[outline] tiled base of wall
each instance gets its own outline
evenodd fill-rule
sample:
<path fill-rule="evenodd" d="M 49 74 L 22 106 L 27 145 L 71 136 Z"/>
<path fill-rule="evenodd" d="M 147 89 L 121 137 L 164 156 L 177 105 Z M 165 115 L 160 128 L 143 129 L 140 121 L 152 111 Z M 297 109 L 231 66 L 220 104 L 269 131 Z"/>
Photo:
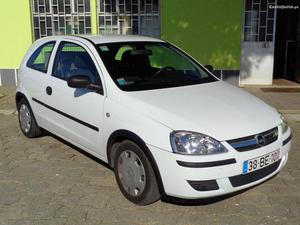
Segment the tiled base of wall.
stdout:
<path fill-rule="evenodd" d="M 0 86 L 16 86 L 17 72 L 19 71 L 16 69 L 0 69 Z"/>
<path fill-rule="evenodd" d="M 239 86 L 239 78 L 240 70 L 226 70 L 219 69 L 214 71 L 215 75 L 219 77 L 220 79 L 229 83 L 236 86 Z"/>
<path fill-rule="evenodd" d="M 16 69 L 0 69 L 0 87 L 1 85 L 6 86 L 16 86 L 17 72 L 19 71 Z M 236 86 L 239 86 L 239 70 L 225 70 L 219 69 L 214 72 L 216 76 L 223 80 Z"/>

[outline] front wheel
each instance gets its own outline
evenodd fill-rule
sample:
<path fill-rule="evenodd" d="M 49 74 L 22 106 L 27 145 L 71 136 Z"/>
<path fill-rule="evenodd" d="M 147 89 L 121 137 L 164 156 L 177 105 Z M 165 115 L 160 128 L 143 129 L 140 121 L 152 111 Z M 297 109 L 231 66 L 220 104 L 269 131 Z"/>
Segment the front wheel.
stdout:
<path fill-rule="evenodd" d="M 147 205 L 152 203 L 160 199 L 159 189 L 158 188 L 154 172 L 150 163 L 145 154 L 138 145 L 130 141 L 126 140 L 121 143 L 116 150 L 116 153 L 114 159 L 114 171 L 117 183 L 121 191 L 126 198 L 130 201 L 136 204 L 141 205 Z"/>

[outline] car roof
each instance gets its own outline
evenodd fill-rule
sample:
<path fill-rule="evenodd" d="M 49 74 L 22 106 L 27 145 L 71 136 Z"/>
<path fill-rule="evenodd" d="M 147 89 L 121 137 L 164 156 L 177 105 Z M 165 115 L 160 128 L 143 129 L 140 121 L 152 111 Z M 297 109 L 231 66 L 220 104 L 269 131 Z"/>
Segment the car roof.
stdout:
<path fill-rule="evenodd" d="M 137 35 L 90 35 L 88 36 L 83 36 L 83 37 L 88 39 L 95 43 L 96 44 L 108 43 L 117 42 L 130 42 L 134 41 L 149 42 L 163 42 L 162 40 L 155 38 Z"/>
<path fill-rule="evenodd" d="M 41 39 L 45 40 L 46 39 L 50 40 L 61 39 L 72 39 L 76 40 L 81 39 L 86 39 L 96 44 L 114 43 L 119 42 L 165 42 L 161 40 L 156 38 L 149 37 L 137 35 L 73 35 L 58 35 L 56 36 L 49 36 Z"/>

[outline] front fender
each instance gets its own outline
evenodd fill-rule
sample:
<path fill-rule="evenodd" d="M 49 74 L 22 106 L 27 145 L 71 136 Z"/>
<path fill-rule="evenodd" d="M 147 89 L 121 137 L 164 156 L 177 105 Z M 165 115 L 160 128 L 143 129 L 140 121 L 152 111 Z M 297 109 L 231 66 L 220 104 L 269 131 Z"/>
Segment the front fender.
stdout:
<path fill-rule="evenodd" d="M 104 130 L 105 128 L 104 137 L 104 150 L 107 147 L 110 136 L 116 131 L 121 130 L 125 130 L 133 133 L 143 140 L 144 143 L 155 146 L 163 150 L 172 152 L 169 135 L 173 130 L 162 124 L 144 115 L 142 115 L 132 110 L 117 102 L 106 99 L 104 107 L 106 113 L 110 113 L 110 117 L 105 117 L 104 122 Z"/>

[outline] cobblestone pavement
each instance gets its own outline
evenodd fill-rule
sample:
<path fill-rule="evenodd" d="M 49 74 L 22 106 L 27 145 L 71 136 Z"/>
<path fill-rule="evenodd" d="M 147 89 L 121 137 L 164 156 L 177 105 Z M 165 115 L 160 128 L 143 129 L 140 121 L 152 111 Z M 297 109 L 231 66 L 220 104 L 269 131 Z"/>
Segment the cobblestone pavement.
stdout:
<path fill-rule="evenodd" d="M 39 225 L 48 224 L 59 225 L 108 224 L 126 224 L 130 225 L 141 224 L 180 224 L 184 225 L 201 224 L 300 224 L 300 122 L 289 121 L 293 131 L 293 147 L 287 164 L 281 173 L 272 179 L 256 187 L 225 199 L 207 204 L 200 202 L 188 205 L 159 201 L 149 206 L 142 207 L 133 205 L 122 196 L 115 181 L 113 172 L 91 157 L 84 154 L 79 150 L 49 135 L 34 139 L 28 139 L 23 136 L 18 127 L 17 116 L 13 114 L 7 115 L 0 114 L 0 225 L 25 225 L 34 224 Z"/>
<path fill-rule="evenodd" d="M 8 86 L 0 86 L 0 110 L 13 111 L 15 110 L 15 104 L 14 99 L 15 101 L 14 95 L 15 97 L 15 91 L 16 87 Z M 1 114 L 3 114 L 2 112 Z"/>

